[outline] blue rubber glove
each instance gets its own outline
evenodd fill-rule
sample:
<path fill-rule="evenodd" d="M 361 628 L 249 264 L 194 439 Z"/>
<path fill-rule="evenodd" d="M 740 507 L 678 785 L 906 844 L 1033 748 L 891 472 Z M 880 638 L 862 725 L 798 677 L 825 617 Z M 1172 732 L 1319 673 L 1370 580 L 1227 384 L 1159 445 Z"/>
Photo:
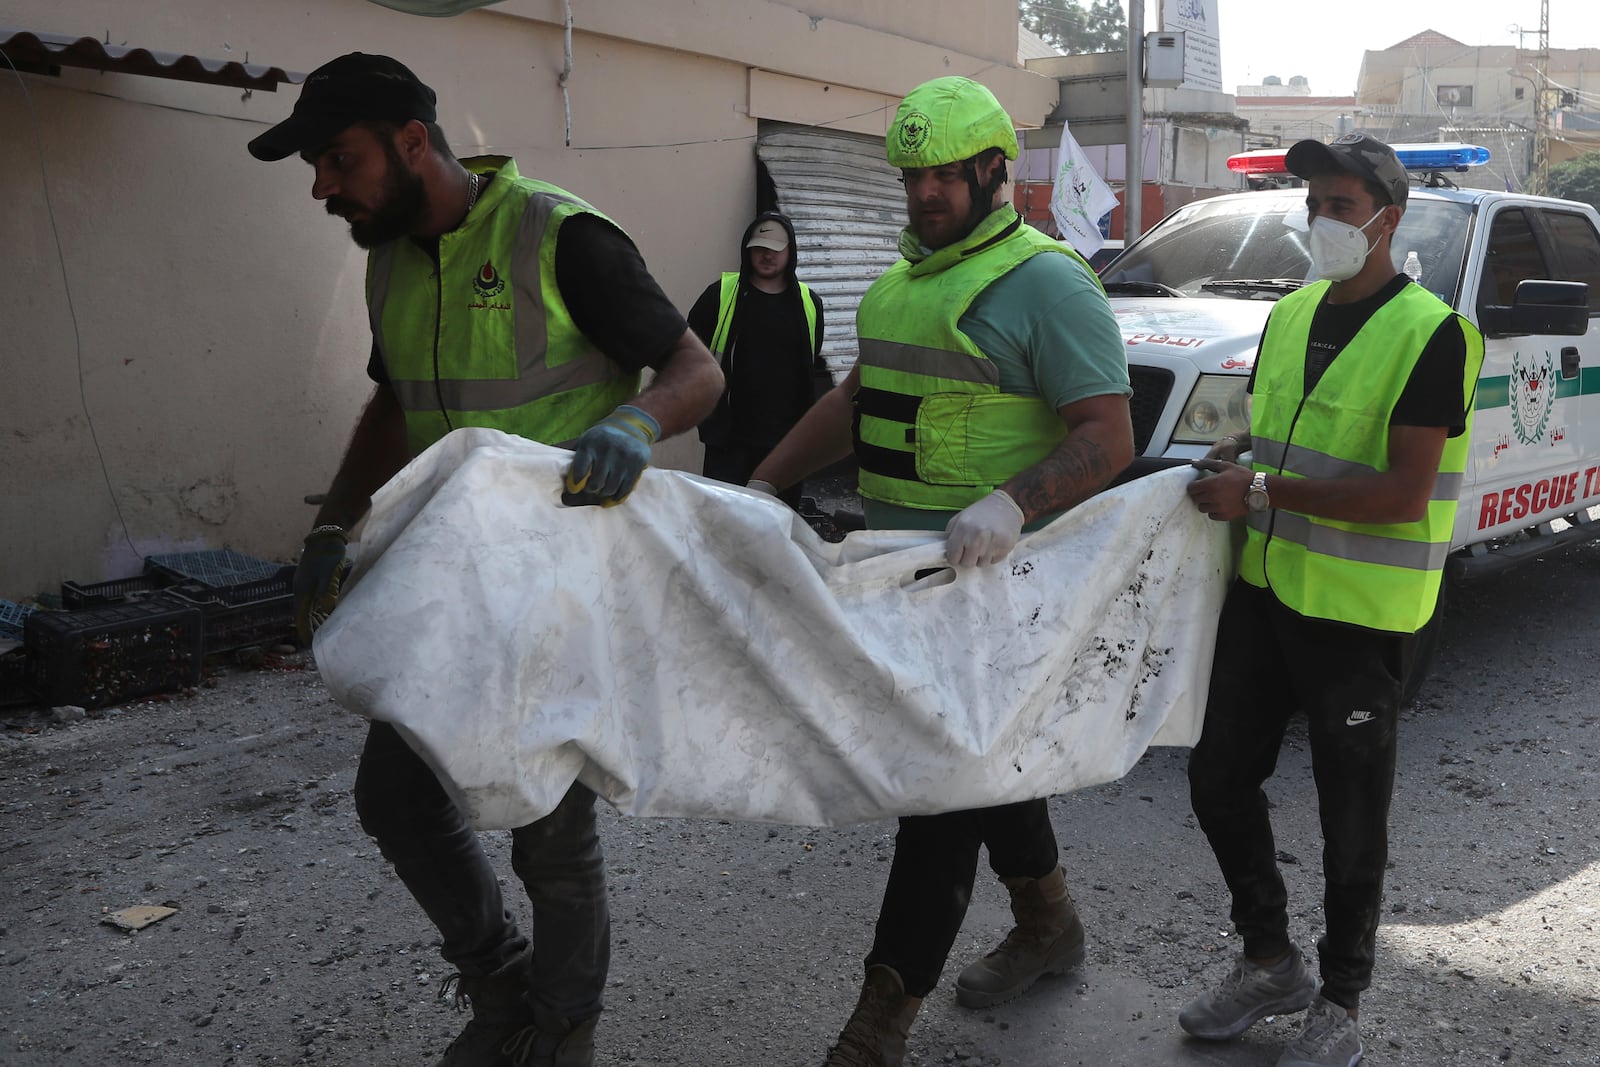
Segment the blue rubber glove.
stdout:
<path fill-rule="evenodd" d="M 317 526 L 307 537 L 293 579 L 295 629 L 300 643 L 309 647 L 315 630 L 325 621 L 336 605 L 344 573 L 348 536 L 341 527 L 334 525 Z"/>
<path fill-rule="evenodd" d="M 633 490 L 651 458 L 651 446 L 660 436 L 660 424 L 645 411 L 632 405 L 620 405 L 610 414 L 583 433 L 575 442 L 573 459 L 565 478 L 563 502 L 570 505 L 597 503 L 609 507 L 622 503 Z"/>

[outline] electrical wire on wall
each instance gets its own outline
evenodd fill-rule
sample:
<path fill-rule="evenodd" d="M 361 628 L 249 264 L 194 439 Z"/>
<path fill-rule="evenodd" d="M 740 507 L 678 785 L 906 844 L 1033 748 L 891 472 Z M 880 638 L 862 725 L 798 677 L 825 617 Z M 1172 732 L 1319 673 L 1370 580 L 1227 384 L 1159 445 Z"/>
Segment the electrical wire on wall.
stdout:
<path fill-rule="evenodd" d="M 98 439 L 93 416 L 87 403 L 81 335 L 50 188 L 40 127 L 33 100 L 26 81 L 4 50 L 0 48 L 0 56 L 15 77 L 22 91 L 33 130 L 41 178 L 41 184 L 57 256 L 67 308 L 73 329 L 78 390 L 81 405 L 108 495 L 116 513 L 124 540 L 137 559 L 142 555 L 133 542 L 114 487 L 111 480 L 104 452 Z"/>
<path fill-rule="evenodd" d="M 1571 93 L 1577 101 L 1593 106 L 1600 105 L 1600 94 L 1566 85 L 1553 78 L 1546 76 L 1545 80 L 1549 86 L 1567 93 Z"/>
<path fill-rule="evenodd" d="M 1518 153 L 1512 146 L 1505 130 L 1497 131 L 1501 149 L 1500 158 L 1506 160 L 1506 170 L 1503 176 L 1507 192 L 1525 190 L 1526 176 L 1517 174 L 1515 163 Z M 1496 168 L 1493 172 L 1499 174 Z"/>
<path fill-rule="evenodd" d="M 573 14 L 570 0 L 564 0 L 564 65 L 558 80 L 561 88 L 564 108 L 565 136 L 564 143 L 566 147 L 571 148 L 572 121 L 569 88 L 569 83 L 573 68 L 573 51 L 572 46 Z"/>

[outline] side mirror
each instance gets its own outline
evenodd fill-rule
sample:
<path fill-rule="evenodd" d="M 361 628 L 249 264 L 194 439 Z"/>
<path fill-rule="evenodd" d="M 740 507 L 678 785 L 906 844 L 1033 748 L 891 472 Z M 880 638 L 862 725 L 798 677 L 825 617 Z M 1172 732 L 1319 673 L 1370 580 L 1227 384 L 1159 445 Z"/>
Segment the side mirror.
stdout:
<path fill-rule="evenodd" d="M 1496 336 L 1539 334 L 1544 335 L 1581 336 L 1587 333 L 1589 324 L 1588 283 L 1527 278 L 1517 284 L 1513 306 L 1491 305 L 1480 309 L 1480 328 L 1485 335 Z"/>

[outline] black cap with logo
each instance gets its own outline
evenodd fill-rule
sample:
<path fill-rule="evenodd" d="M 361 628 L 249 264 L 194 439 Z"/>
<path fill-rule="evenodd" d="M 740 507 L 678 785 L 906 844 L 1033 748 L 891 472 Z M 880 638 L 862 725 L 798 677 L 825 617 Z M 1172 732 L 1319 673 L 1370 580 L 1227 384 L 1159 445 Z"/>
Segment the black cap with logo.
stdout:
<path fill-rule="evenodd" d="M 1289 170 L 1299 177 L 1308 179 L 1313 176 L 1331 172 L 1345 172 L 1373 182 L 1387 190 L 1391 203 L 1404 208 L 1411 184 L 1408 175 L 1392 147 L 1363 133 L 1351 133 L 1327 144 L 1314 140 L 1300 140 L 1289 149 L 1285 161 Z"/>
<path fill-rule="evenodd" d="M 308 75 L 290 117 L 249 142 L 248 149 L 257 160 L 273 161 L 323 146 L 346 128 L 359 122 L 379 120 L 436 122 L 436 94 L 403 64 L 387 56 L 353 52 L 328 62 Z"/>

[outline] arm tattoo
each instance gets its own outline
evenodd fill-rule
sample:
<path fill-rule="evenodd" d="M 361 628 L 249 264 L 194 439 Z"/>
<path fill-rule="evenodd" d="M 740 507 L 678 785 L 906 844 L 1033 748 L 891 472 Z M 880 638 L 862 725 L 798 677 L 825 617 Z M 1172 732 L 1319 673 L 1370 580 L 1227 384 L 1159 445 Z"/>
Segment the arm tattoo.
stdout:
<path fill-rule="evenodd" d="M 1021 472 L 1008 482 L 1007 491 L 1023 510 L 1029 521 L 1042 515 L 1071 508 L 1104 488 L 1115 474 L 1102 444 L 1087 437 L 1074 435 L 1066 438 L 1043 460 Z"/>

